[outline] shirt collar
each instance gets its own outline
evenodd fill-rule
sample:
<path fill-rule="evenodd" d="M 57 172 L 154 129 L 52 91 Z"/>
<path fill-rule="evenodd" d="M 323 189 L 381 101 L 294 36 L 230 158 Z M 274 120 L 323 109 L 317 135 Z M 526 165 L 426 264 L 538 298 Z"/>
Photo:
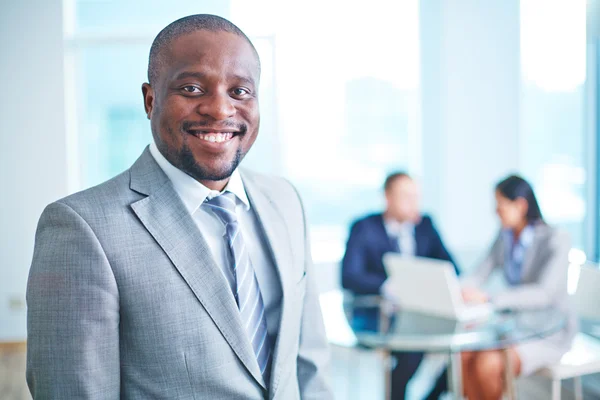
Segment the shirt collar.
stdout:
<path fill-rule="evenodd" d="M 388 234 L 397 235 L 403 232 L 408 232 L 413 233 L 415 226 L 412 222 L 404 222 L 402 223 L 393 218 L 384 217 L 384 223 L 386 230 Z"/>
<path fill-rule="evenodd" d="M 179 195 L 189 213 L 193 215 L 201 205 L 207 198 L 212 198 L 222 193 L 210 189 L 203 185 L 186 173 L 171 164 L 160 152 L 154 142 L 150 143 L 150 152 L 153 157 L 159 166 L 171 181 L 177 194 Z M 250 204 L 239 171 L 235 169 L 230 178 L 228 183 L 222 192 L 229 191 L 236 195 L 237 199 L 242 202 L 246 210 L 250 210 Z"/>
<path fill-rule="evenodd" d="M 533 225 L 527 225 L 521 233 L 519 237 L 518 242 L 522 247 L 527 248 L 532 244 L 534 239 L 535 233 L 535 229 Z M 512 229 L 504 229 L 504 235 L 509 244 L 513 245 L 514 235 Z"/>
<path fill-rule="evenodd" d="M 531 225 L 527 225 L 521 234 L 519 239 L 521 243 L 524 247 L 528 247 L 532 244 L 534 237 L 534 227 Z"/>

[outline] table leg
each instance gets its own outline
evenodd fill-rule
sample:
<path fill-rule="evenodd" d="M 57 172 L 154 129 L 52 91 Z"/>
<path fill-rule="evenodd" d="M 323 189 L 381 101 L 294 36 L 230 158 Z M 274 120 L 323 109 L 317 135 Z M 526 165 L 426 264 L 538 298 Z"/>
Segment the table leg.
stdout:
<path fill-rule="evenodd" d="M 391 354 L 390 350 L 381 350 L 383 360 L 384 368 L 384 398 L 387 400 L 392 400 L 392 392 L 391 388 L 392 384 L 392 372 L 394 365 L 394 361 Z M 384 303 L 379 307 L 379 332 L 384 334 L 388 332 L 390 327 L 390 320 L 389 311 L 384 301 Z"/>
<path fill-rule="evenodd" d="M 447 374 L 448 380 L 448 389 L 453 398 L 458 400 L 463 399 L 462 374 L 462 358 L 460 352 L 454 352 L 450 354 L 450 362 L 449 369 Z"/>
<path fill-rule="evenodd" d="M 394 363 L 390 352 L 386 350 L 381 350 L 383 360 L 384 370 L 384 396 L 385 400 L 391 400 L 392 398 L 391 388 L 392 378 L 392 371 Z"/>
<path fill-rule="evenodd" d="M 514 382 L 514 377 L 513 366 L 512 361 L 510 355 L 510 349 L 506 347 L 503 351 L 505 363 L 505 387 L 507 398 L 510 400 L 516 400 Z"/>

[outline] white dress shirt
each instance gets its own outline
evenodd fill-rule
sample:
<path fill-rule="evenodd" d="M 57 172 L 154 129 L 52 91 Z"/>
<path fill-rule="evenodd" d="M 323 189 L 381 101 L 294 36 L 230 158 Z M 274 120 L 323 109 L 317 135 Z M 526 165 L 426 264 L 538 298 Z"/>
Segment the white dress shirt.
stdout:
<path fill-rule="evenodd" d="M 519 285 L 521 280 L 522 266 L 526 252 L 533 243 L 535 234 L 535 227 L 532 225 L 526 225 L 515 243 L 513 229 L 506 229 L 502 230 L 502 235 L 504 243 L 505 254 L 504 271 L 504 275 L 508 283 L 513 286 Z"/>
<path fill-rule="evenodd" d="M 408 222 L 401 223 L 394 219 L 385 218 L 384 221 L 384 225 L 388 236 L 397 238 L 398 242 L 398 246 L 402 255 L 407 256 L 416 256 L 415 224 Z"/>
<path fill-rule="evenodd" d="M 398 247 L 402 256 L 413 257 L 416 255 L 416 249 L 415 228 L 414 224 L 407 222 L 401 223 L 394 219 L 384 217 L 384 227 L 388 236 L 391 238 L 396 238 L 398 242 Z M 383 296 L 392 301 L 397 302 L 397 296 L 389 278 L 384 282 L 380 288 L 380 292 Z"/>
<path fill-rule="evenodd" d="M 282 288 L 271 255 L 269 246 L 262 232 L 262 228 L 255 214 L 252 210 L 240 175 L 237 168 L 231 176 L 227 185 L 223 191 L 229 191 L 236 195 L 236 212 L 241 229 L 242 237 L 248 250 L 250 260 L 255 272 L 262 296 L 265 309 L 268 333 L 274 344 L 279 327 L 281 308 Z M 160 167 L 170 180 L 173 186 L 208 245 L 216 263 L 220 268 L 223 275 L 224 283 L 229 286 L 225 272 L 233 263 L 233 257 L 225 238 L 225 225 L 207 206 L 201 207 L 205 200 L 218 196 L 221 192 L 211 190 L 184 172 L 172 165 L 160 152 L 153 141 L 150 145 L 150 152 Z"/>

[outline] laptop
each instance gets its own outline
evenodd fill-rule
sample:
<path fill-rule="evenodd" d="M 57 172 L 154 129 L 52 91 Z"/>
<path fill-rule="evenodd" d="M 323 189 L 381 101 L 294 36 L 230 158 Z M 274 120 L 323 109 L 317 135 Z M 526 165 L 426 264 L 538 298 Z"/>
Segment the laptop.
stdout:
<path fill-rule="evenodd" d="M 493 310 L 492 305 L 488 303 L 482 304 L 468 304 L 463 301 L 460 285 L 451 262 L 419 257 L 406 257 L 396 253 L 386 253 L 383 258 L 383 263 L 400 307 L 407 310 L 459 321 L 468 321 L 488 318 Z"/>

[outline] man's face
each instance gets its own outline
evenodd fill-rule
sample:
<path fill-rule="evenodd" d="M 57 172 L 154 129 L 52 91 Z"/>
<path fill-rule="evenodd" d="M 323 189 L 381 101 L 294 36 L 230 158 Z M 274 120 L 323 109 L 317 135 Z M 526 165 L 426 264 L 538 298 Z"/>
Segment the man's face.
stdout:
<path fill-rule="evenodd" d="M 419 191 L 415 182 L 410 177 L 401 177 L 394 180 L 390 186 L 386 191 L 387 213 L 400 222 L 411 222 L 416 223 L 420 220 L 419 201 Z"/>
<path fill-rule="evenodd" d="M 259 62 L 249 43 L 242 37 L 226 32 L 198 31 L 175 39 L 161 57 L 165 61 L 161 66 L 153 86 L 146 84 L 142 86 L 146 111 L 151 123 L 154 138 L 160 151 L 171 163 L 211 189 L 221 190 L 234 170 L 256 140 L 259 127 L 258 89 L 259 79 Z"/>

